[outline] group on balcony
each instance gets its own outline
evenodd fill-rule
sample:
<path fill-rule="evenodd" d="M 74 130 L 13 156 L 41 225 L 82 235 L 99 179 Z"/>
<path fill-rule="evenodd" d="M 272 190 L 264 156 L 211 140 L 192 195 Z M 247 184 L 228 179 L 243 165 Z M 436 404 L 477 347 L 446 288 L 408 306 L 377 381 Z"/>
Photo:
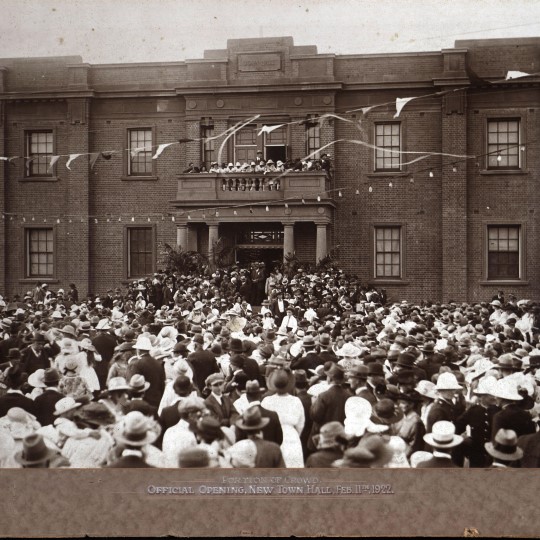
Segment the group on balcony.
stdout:
<path fill-rule="evenodd" d="M 275 163 L 272 159 L 265 160 L 259 157 L 255 160 L 248 162 L 224 163 L 212 162 L 209 169 L 204 162 L 196 167 L 192 161 L 187 169 L 182 172 L 187 173 L 201 173 L 224 174 L 251 173 L 260 173 L 265 174 L 269 173 L 292 172 L 305 172 L 324 171 L 329 180 L 331 177 L 333 168 L 330 155 L 324 154 L 318 159 L 309 158 L 305 159 L 291 159 L 284 162 L 278 159 Z"/>

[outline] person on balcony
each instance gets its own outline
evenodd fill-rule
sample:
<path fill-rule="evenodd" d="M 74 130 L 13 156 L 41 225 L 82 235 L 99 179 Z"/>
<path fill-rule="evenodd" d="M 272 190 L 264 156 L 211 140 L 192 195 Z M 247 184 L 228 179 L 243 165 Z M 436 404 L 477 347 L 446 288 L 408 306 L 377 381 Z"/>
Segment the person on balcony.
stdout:
<path fill-rule="evenodd" d="M 220 168 L 217 162 L 212 162 L 210 167 L 209 172 L 213 174 L 221 172 Z"/>

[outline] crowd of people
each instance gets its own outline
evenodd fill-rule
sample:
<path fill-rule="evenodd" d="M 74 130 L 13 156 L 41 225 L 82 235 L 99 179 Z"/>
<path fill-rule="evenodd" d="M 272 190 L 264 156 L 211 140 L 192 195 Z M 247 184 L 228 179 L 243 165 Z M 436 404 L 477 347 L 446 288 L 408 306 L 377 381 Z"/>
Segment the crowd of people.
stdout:
<path fill-rule="evenodd" d="M 294 172 L 325 171 L 329 179 L 332 173 L 333 168 L 330 154 L 323 153 L 320 158 L 316 159 L 312 158 L 283 160 L 263 159 L 262 153 L 259 153 L 255 159 L 247 162 L 225 163 L 211 162 L 210 164 L 202 163 L 197 166 L 192 162 L 189 163 L 188 168 L 183 171 L 185 173 L 220 173 L 224 174 L 241 173 L 278 173 L 287 171 Z"/>
<path fill-rule="evenodd" d="M 244 267 L 234 266 L 203 275 L 163 271 L 97 297 L 80 298 L 76 286 L 54 292 L 41 283 L 24 295 L 0 299 L 0 467 L 130 467 L 321 468 L 332 467 L 405 467 L 434 468 L 538 467 L 540 460 L 538 417 L 540 410 L 540 304 L 501 293 L 488 301 L 475 303 L 389 303 L 385 291 L 363 286 L 359 280 L 338 269 L 315 270 L 299 267 L 293 271 L 267 270 L 263 262 Z"/>

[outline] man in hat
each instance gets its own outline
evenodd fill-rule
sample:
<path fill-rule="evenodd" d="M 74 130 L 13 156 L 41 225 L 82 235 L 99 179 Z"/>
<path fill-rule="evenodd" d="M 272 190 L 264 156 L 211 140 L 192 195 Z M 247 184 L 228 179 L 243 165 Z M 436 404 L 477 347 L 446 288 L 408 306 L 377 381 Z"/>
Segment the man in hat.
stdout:
<path fill-rule="evenodd" d="M 499 468 L 518 467 L 523 465 L 518 462 L 523 458 L 524 454 L 522 449 L 518 447 L 518 438 L 515 431 L 508 429 L 500 429 L 496 434 L 492 441 L 485 443 L 486 452 L 490 455 L 493 461 L 491 468 Z"/>
<path fill-rule="evenodd" d="M 55 417 L 54 412 L 56 403 L 65 397 L 59 390 L 58 385 L 61 377 L 58 371 L 53 368 L 49 368 L 44 371 L 42 381 L 45 386 L 42 394 L 36 397 L 34 401 L 36 409 L 36 417 L 42 426 L 53 424 Z"/>
<path fill-rule="evenodd" d="M 109 468 L 151 468 L 152 466 L 148 464 L 144 447 L 153 443 L 158 436 L 159 430 L 150 418 L 137 411 L 132 411 L 120 421 L 114 433 L 114 435 L 118 445 L 117 449 L 121 456 L 107 466 Z"/>
<path fill-rule="evenodd" d="M 205 400 L 206 407 L 220 423 L 223 426 L 230 426 L 234 421 L 235 411 L 230 396 L 224 393 L 225 379 L 221 373 L 214 373 L 209 375 L 205 381 L 205 385 L 211 392 Z"/>
<path fill-rule="evenodd" d="M 22 450 L 16 453 L 14 459 L 24 468 L 53 468 L 69 466 L 69 462 L 64 458 L 57 451 L 50 448 L 46 445 L 43 435 L 37 433 L 33 433 L 26 436 L 23 440 L 23 445 Z"/>
<path fill-rule="evenodd" d="M 22 359 L 21 359 L 23 370 L 29 375 L 30 375 L 39 369 L 48 369 L 51 365 L 52 359 L 60 352 L 60 348 L 56 342 L 50 343 L 45 336 L 45 335 L 40 332 L 34 332 L 31 344 L 22 353 Z"/>
<path fill-rule="evenodd" d="M 416 411 L 416 408 L 422 400 L 422 396 L 414 390 L 406 393 L 401 392 L 398 397 L 397 401 L 397 405 L 403 414 L 403 418 L 395 423 L 394 428 L 394 433 L 403 439 L 407 446 L 405 453 L 408 458 L 415 451 L 420 451 L 424 448 L 423 437 L 425 434 L 425 427 L 419 415 Z"/>
<path fill-rule="evenodd" d="M 92 340 L 92 344 L 100 355 L 103 362 L 107 365 L 109 365 L 114 353 L 115 348 L 118 343 L 116 336 L 111 331 L 111 327 L 107 320 L 108 319 L 101 319 L 96 326 L 97 335 Z"/>
<path fill-rule="evenodd" d="M 453 462 L 452 455 L 452 450 L 461 444 L 464 439 L 460 436 L 455 434 L 455 427 L 453 423 L 448 421 L 443 420 L 435 423 L 432 428 L 431 432 L 424 435 L 424 441 L 433 448 L 433 457 L 425 461 L 420 462 L 416 468 L 455 468 L 458 466 Z"/>
<path fill-rule="evenodd" d="M 464 433 L 468 426 L 470 429 L 470 437 L 466 437 L 463 444 L 460 448 L 468 459 L 470 468 L 480 468 L 489 466 L 491 461 L 485 449 L 485 444 L 491 440 L 493 417 L 500 409 L 496 403 L 496 399 L 491 394 L 497 379 L 491 376 L 482 378 L 477 387 L 473 392 L 478 396 L 478 401 L 467 409 L 455 420 L 456 432 L 460 434 Z"/>
<path fill-rule="evenodd" d="M 275 443 L 281 445 L 283 441 L 283 432 L 278 414 L 274 411 L 265 408 L 261 406 L 262 391 L 258 380 L 246 381 L 246 386 L 245 393 L 237 400 L 233 404 L 234 408 L 242 414 L 249 408 L 254 407 L 258 408 L 262 417 L 269 421 L 262 428 L 262 438 Z M 238 433 L 237 441 L 246 435 L 242 432 Z M 244 401 L 245 398 L 246 405 L 236 406 L 240 401 Z"/>
<path fill-rule="evenodd" d="M 378 400 L 383 396 L 385 388 L 385 382 L 383 365 L 377 362 L 369 362 L 367 365 L 368 372 L 367 373 L 367 380 L 365 386 L 359 385 L 355 392 L 356 395 L 365 399 L 373 406 L 377 403 Z"/>
<path fill-rule="evenodd" d="M 159 416 L 159 421 L 162 428 L 162 433 L 164 433 L 170 427 L 171 427 L 179 422 L 180 418 L 178 411 L 178 403 L 190 396 L 197 396 L 197 393 L 193 386 L 191 379 L 184 374 L 181 374 L 176 377 L 173 384 L 173 388 L 175 395 L 175 399 L 173 403 L 163 408 Z"/>
<path fill-rule="evenodd" d="M 287 307 L 285 316 L 283 318 L 280 325 L 280 330 L 281 330 L 287 333 L 294 333 L 298 326 L 298 322 L 296 318 L 293 314 L 293 310 L 291 307 Z"/>
<path fill-rule="evenodd" d="M 193 339 L 194 349 L 187 357 L 187 361 L 191 366 L 193 370 L 193 382 L 201 393 L 204 389 L 206 380 L 211 374 L 220 372 L 219 366 L 213 353 L 209 350 L 204 348 L 204 340 L 202 335 L 195 335 Z"/>
<path fill-rule="evenodd" d="M 12 367 L 8 368 L 4 376 L 4 382 L 7 387 L 7 393 L 0 397 L 0 418 L 6 415 L 9 410 L 14 407 L 19 407 L 31 414 L 36 415 L 37 412 L 35 402 L 31 399 L 25 396 L 21 389 L 27 381 L 27 374 L 23 372 L 20 364 Z"/>
<path fill-rule="evenodd" d="M 142 335 L 137 339 L 134 347 L 137 352 L 137 356 L 131 359 L 128 365 L 126 377 L 129 381 L 136 373 L 144 376 L 145 381 L 149 383 L 149 387 L 146 391 L 145 398 L 148 403 L 156 408 L 158 407 L 165 388 L 165 371 L 163 362 L 152 357 L 149 352 L 152 347 L 149 337 Z"/>
<path fill-rule="evenodd" d="M 321 360 L 323 364 L 329 361 L 337 363 L 339 359 L 332 349 L 332 342 L 331 337 L 328 333 L 324 333 L 320 335 L 319 342 L 319 348 L 318 355 Z"/>
<path fill-rule="evenodd" d="M 146 391 L 150 388 L 150 383 L 146 381 L 144 375 L 140 374 L 134 374 L 129 381 L 129 390 L 130 398 L 123 407 L 123 413 L 125 415 L 133 411 L 138 411 L 151 418 L 157 419 L 157 407 L 151 405 L 144 399 Z"/>
<path fill-rule="evenodd" d="M 301 351 L 298 357 L 292 360 L 291 365 L 291 369 L 296 370 L 303 370 L 307 371 L 311 369 L 313 370 L 324 363 L 317 353 L 315 340 L 313 336 L 308 334 L 303 337 Z"/>
<path fill-rule="evenodd" d="M 318 434 L 321 426 L 329 422 L 337 421 L 343 423 L 345 419 L 345 402 L 352 395 L 350 391 L 345 385 L 345 372 L 339 365 L 332 365 L 326 375 L 331 388 L 321 393 L 315 400 L 311 408 L 311 416 L 313 423 L 311 434 L 311 438 L 307 445 L 309 449 L 315 449 L 313 436 Z"/>
<path fill-rule="evenodd" d="M 491 393 L 497 400 L 498 406 L 502 409 L 493 416 L 492 433 L 492 439 L 500 429 L 509 429 L 515 431 L 518 437 L 536 432 L 536 427 L 533 421 L 530 413 L 519 406 L 519 402 L 523 401 L 523 396 L 518 392 L 517 383 L 509 378 L 498 379 Z"/>
<path fill-rule="evenodd" d="M 235 422 L 237 433 L 237 441 L 245 439 L 253 441 L 257 449 L 257 453 L 255 463 L 255 468 L 285 468 L 285 463 L 281 451 L 280 445 L 273 441 L 269 440 L 264 437 L 263 431 L 268 425 L 271 420 L 267 417 L 263 417 L 261 413 L 262 407 L 254 405 L 247 408 L 242 415 Z"/>
<path fill-rule="evenodd" d="M 454 422 L 456 415 L 456 405 L 457 401 L 456 397 L 458 393 L 462 392 L 463 388 L 459 384 L 454 373 L 445 372 L 440 374 L 437 380 L 436 389 L 438 396 L 428 413 L 426 425 L 426 432 L 430 433 L 434 424 L 440 421 L 445 421 Z"/>
<path fill-rule="evenodd" d="M 179 454 L 182 449 L 197 445 L 196 431 L 197 423 L 206 409 L 206 405 L 203 399 L 199 397 L 191 396 L 177 403 L 177 406 L 180 419 L 178 423 L 166 430 L 163 437 L 162 450 L 167 463 L 172 467 L 177 467 Z"/>
<path fill-rule="evenodd" d="M 306 459 L 306 468 L 329 468 L 337 460 L 343 458 L 344 450 L 347 443 L 347 437 L 342 423 L 336 421 L 332 421 L 323 425 L 320 430 L 319 434 L 314 436 L 314 443 L 317 450 Z"/>

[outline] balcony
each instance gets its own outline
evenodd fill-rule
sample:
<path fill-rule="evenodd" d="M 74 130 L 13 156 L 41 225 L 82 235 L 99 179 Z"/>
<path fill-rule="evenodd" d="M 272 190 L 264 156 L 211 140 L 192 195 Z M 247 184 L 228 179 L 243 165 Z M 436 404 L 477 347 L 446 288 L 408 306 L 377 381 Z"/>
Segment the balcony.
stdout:
<path fill-rule="evenodd" d="M 298 200 L 305 199 L 306 204 L 317 202 L 330 202 L 332 198 L 329 192 L 330 184 L 322 170 L 313 172 L 261 173 L 247 173 L 213 174 L 206 173 L 178 175 L 178 183 L 177 200 L 173 202 L 176 207 L 205 203 L 213 204 L 217 201 L 223 202 L 240 203 L 263 201 Z M 317 201 L 318 195 L 322 201 Z"/>

